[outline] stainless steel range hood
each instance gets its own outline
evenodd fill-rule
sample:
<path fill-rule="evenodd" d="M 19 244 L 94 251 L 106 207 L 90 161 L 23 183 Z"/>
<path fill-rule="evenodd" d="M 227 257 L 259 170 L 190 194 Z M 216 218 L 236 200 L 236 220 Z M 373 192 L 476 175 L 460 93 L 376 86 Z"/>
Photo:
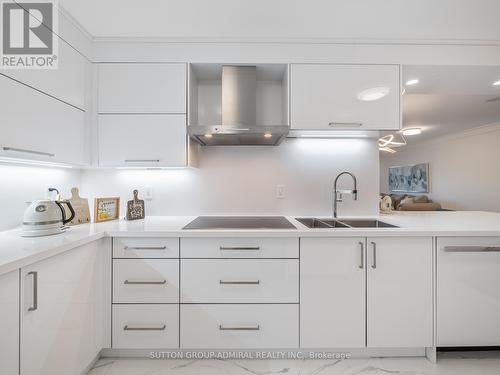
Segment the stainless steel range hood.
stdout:
<path fill-rule="evenodd" d="M 289 130 L 289 126 L 261 126 L 257 124 L 257 81 L 256 66 L 230 66 L 224 65 L 222 69 L 222 77 L 221 124 L 207 125 L 188 125 L 188 132 L 192 139 L 205 146 L 228 145 L 278 145 L 286 136 Z"/>

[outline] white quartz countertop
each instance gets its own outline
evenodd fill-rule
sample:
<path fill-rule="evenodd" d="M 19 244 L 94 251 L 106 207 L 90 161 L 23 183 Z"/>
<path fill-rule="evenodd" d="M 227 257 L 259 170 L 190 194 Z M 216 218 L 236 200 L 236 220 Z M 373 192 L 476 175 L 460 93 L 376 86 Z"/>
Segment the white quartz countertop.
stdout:
<path fill-rule="evenodd" d="M 6 273 L 104 237 L 126 237 L 130 236 L 159 237 L 248 237 L 256 236 L 263 237 L 340 237 L 421 236 L 500 236 L 500 213 L 472 211 L 434 212 L 398 212 L 388 215 L 380 215 L 378 219 L 397 226 L 400 228 L 364 228 L 310 229 L 295 220 L 290 216 L 286 216 L 298 229 L 224 230 L 181 230 L 185 226 L 197 216 L 152 216 L 143 220 L 133 221 L 120 220 L 95 224 L 85 224 L 72 227 L 64 233 L 52 236 L 33 238 L 24 238 L 20 236 L 21 228 L 0 232 L 0 274 Z"/>

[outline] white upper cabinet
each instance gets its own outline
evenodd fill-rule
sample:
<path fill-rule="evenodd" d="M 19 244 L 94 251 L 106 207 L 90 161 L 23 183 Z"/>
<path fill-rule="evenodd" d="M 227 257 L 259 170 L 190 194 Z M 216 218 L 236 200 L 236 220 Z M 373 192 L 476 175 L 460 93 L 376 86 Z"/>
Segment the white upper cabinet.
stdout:
<path fill-rule="evenodd" d="M 59 162 L 77 165 L 84 165 L 88 162 L 85 146 L 85 112 L 60 101 L 4 76 L 0 76 L 0 99 L 2 106 L 0 113 L 0 156 L 9 158 L 33 160 L 48 162 Z"/>
<path fill-rule="evenodd" d="M 160 64 L 152 63 L 148 64 L 128 63 L 107 63 L 99 65 L 98 113 L 186 113 L 186 89 L 187 81 L 186 64 Z"/>
<path fill-rule="evenodd" d="M 367 265 L 368 269 L 367 278 L 367 347 L 433 347 L 433 303 L 432 260 L 432 237 L 384 237 L 384 238 L 367 238 Z"/>
<path fill-rule="evenodd" d="M 359 65 L 315 64 L 291 64 L 291 128 L 295 130 L 311 130 L 360 129 L 365 130 L 400 129 L 401 125 L 400 106 L 400 65 Z"/>
<path fill-rule="evenodd" d="M 99 165 L 103 167 L 180 167 L 187 165 L 187 150 L 186 115 L 142 114 L 127 115 L 120 114 L 116 115 L 99 115 Z"/>
<path fill-rule="evenodd" d="M 55 39 L 59 44 L 59 55 L 58 68 L 51 70 L 1 70 L 2 73 L 26 84 L 80 109 L 86 109 L 85 95 L 89 80 L 91 63 L 72 47 L 60 39 Z"/>

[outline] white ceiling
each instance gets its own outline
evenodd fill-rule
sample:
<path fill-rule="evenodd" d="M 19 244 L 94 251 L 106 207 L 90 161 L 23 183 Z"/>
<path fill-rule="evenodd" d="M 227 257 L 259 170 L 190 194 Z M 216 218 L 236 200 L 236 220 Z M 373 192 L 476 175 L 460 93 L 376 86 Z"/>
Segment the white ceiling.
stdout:
<path fill-rule="evenodd" d="M 500 122 L 500 86 L 493 86 L 492 83 L 500 79 L 500 67 L 440 66 L 403 66 L 403 82 L 414 78 L 419 79 L 419 84 L 405 87 L 406 92 L 403 98 L 403 127 L 421 127 L 423 131 L 422 135 L 408 137 L 408 143 L 413 143 L 456 132 L 484 125 Z M 489 100 L 498 98 L 498 100 L 489 101 Z"/>
<path fill-rule="evenodd" d="M 500 40 L 500 1 L 494 0 L 211 0 L 60 0 L 60 4 L 95 37 L 146 37 L 202 39 L 239 39 L 300 38 L 386 40 Z"/>

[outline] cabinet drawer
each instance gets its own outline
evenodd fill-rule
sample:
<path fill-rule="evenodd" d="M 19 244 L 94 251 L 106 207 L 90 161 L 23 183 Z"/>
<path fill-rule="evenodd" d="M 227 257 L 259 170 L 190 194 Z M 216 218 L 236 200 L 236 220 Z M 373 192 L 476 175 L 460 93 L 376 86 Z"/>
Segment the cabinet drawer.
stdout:
<path fill-rule="evenodd" d="M 179 305 L 113 305 L 112 347 L 119 349 L 160 349 L 177 348 L 179 344 Z"/>
<path fill-rule="evenodd" d="M 113 238 L 113 258 L 179 258 L 179 238 Z"/>
<path fill-rule="evenodd" d="M 182 258 L 298 258 L 299 252 L 299 238 L 250 238 L 181 238 L 181 254 Z"/>
<path fill-rule="evenodd" d="M 182 259 L 181 264 L 181 303 L 298 303 L 299 269 L 298 260 L 294 259 Z"/>
<path fill-rule="evenodd" d="M 500 291 L 498 287 L 500 280 L 500 237 L 451 237 L 447 238 L 438 238 L 437 245 L 437 346 L 500 346 L 500 326 L 497 321 L 500 314 Z"/>
<path fill-rule="evenodd" d="M 181 305 L 181 348 L 216 349 L 247 348 L 298 348 L 298 304 L 268 305 L 241 305 Z"/>
<path fill-rule="evenodd" d="M 113 262 L 113 303 L 178 303 L 179 289 L 179 260 L 169 259 L 115 259 Z"/>

